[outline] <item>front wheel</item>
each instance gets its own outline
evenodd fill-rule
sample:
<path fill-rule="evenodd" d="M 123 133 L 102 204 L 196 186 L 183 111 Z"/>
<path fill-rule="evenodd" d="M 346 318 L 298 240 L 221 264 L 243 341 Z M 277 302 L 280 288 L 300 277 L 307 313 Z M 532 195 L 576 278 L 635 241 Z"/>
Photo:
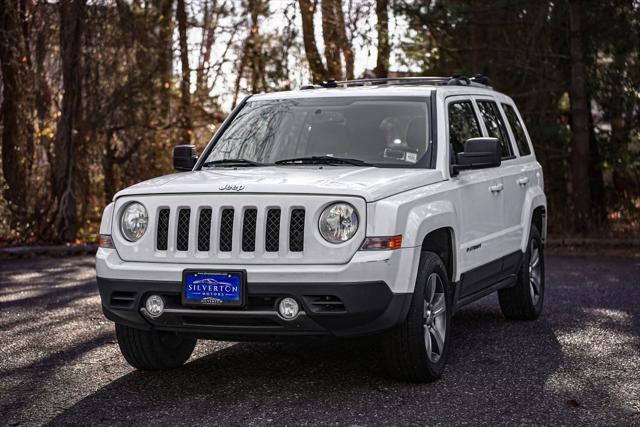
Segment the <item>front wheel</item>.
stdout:
<path fill-rule="evenodd" d="M 439 378 L 443 373 L 446 363 L 450 341 L 450 327 L 452 295 L 449 279 L 442 261 L 437 254 L 429 252 L 422 252 L 414 293 L 407 317 L 404 321 L 386 334 L 384 342 L 387 362 L 389 369 L 394 376 L 404 380 L 416 382 L 430 382 Z"/>
<path fill-rule="evenodd" d="M 133 367 L 140 370 L 163 370 L 176 368 L 184 364 L 190 357 L 196 344 L 197 339 L 170 332 L 140 330 L 116 323 L 116 335 L 121 352 L 129 364 Z"/>

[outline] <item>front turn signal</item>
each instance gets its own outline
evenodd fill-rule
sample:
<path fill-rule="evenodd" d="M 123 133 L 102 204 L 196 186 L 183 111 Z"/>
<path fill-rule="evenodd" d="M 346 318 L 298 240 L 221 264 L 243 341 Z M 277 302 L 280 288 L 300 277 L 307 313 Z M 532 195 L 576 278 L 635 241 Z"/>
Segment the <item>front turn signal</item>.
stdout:
<path fill-rule="evenodd" d="M 391 250 L 400 249 L 402 246 L 402 238 L 401 234 L 396 236 L 384 237 L 370 237 L 366 238 L 360 250 Z"/>
<path fill-rule="evenodd" d="M 111 249 L 115 248 L 113 240 L 111 235 L 109 235 L 101 234 L 99 240 L 99 247 L 102 248 L 111 248 Z"/>

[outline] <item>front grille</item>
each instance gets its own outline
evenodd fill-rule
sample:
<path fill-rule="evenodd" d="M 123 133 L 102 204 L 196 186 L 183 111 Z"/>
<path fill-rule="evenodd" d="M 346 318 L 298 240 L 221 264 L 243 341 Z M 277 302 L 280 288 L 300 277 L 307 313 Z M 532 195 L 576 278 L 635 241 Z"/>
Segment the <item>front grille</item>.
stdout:
<path fill-rule="evenodd" d="M 219 250 L 222 252 L 230 252 L 232 249 L 233 231 L 234 213 L 234 209 L 223 209 L 221 216 L 219 240 Z"/>
<path fill-rule="evenodd" d="M 244 215 L 242 237 L 242 251 L 247 252 L 254 252 L 255 250 L 256 227 L 257 213 L 257 208 L 245 209 Z"/>
<path fill-rule="evenodd" d="M 179 211 L 178 221 L 177 226 L 176 243 L 176 247 L 178 251 L 188 251 L 189 234 L 190 209 L 184 208 Z"/>
<path fill-rule="evenodd" d="M 168 243 L 169 227 L 169 222 L 170 210 L 165 208 L 164 209 L 160 209 L 158 217 L 158 223 L 156 239 L 157 243 L 157 250 L 167 250 Z"/>
<path fill-rule="evenodd" d="M 179 207 L 174 221 L 170 220 L 171 212 L 168 208 L 158 209 L 158 220 L 156 228 L 156 250 L 161 251 L 169 250 L 169 235 L 175 236 L 175 247 L 172 240 L 171 250 L 178 252 L 210 252 L 227 253 L 236 252 L 251 253 L 256 255 L 268 253 L 277 254 L 281 249 L 280 241 L 288 242 L 288 251 L 293 252 L 303 252 L 304 246 L 306 213 L 304 208 L 285 209 L 278 207 L 259 208 L 253 207 L 225 207 L 219 210 L 212 206 Z M 239 208 L 242 213 L 239 217 L 242 227 L 237 227 L 234 223 Z M 194 230 L 191 226 L 191 211 L 195 212 Z M 288 222 L 288 226 L 281 227 L 282 220 Z M 288 210 L 291 215 L 283 217 Z"/>
<path fill-rule="evenodd" d="M 265 250 L 268 252 L 279 252 L 280 221 L 281 215 L 281 210 L 278 208 L 268 210 L 266 222 L 265 239 Z"/>
<path fill-rule="evenodd" d="M 289 236 L 289 250 L 292 252 L 302 252 L 304 248 L 304 237 L 305 215 L 305 209 L 293 209 L 291 213 L 290 227 Z"/>
<path fill-rule="evenodd" d="M 212 208 L 205 208 L 200 211 L 199 223 L 198 228 L 198 251 L 209 251 L 210 247 L 211 222 L 212 216 Z"/>

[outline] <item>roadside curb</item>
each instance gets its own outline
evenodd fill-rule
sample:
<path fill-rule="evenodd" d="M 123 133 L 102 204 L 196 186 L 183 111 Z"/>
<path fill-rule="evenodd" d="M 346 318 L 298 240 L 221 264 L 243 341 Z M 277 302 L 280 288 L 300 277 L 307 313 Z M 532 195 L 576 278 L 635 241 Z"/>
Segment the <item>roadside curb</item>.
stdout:
<path fill-rule="evenodd" d="M 26 246 L 4 247 L 0 248 L 0 259 L 5 258 L 18 258 L 38 256 L 60 257 L 64 256 L 83 255 L 91 255 L 95 254 L 98 248 L 98 244 L 70 244 L 66 245 L 50 245 Z M 579 247 L 590 246 L 613 247 L 625 247 L 640 248 L 640 239 L 623 239 L 575 238 L 549 238 L 546 242 L 546 247 L 566 247 L 570 246 Z"/>
<path fill-rule="evenodd" d="M 76 255 L 95 254 L 98 248 L 97 244 L 70 244 L 66 245 L 52 245 L 30 246 L 20 246 L 0 248 L 0 258 L 17 258 L 37 256 L 49 256 L 54 257 Z"/>
<path fill-rule="evenodd" d="M 612 247 L 640 247 L 640 239 L 619 239 L 613 238 L 609 239 L 595 238 L 549 238 L 546 242 L 547 246 L 559 247 L 564 246 L 596 246 L 594 245 Z"/>

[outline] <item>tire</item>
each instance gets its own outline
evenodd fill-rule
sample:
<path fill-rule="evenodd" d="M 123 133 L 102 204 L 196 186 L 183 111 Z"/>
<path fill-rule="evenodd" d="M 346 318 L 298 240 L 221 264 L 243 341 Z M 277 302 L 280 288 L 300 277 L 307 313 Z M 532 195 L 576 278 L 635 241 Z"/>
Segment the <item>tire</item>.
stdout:
<path fill-rule="evenodd" d="M 137 329 L 117 324 L 115 326 L 118 343 L 122 354 L 129 364 L 133 367 L 140 370 L 162 370 L 173 369 L 182 366 L 190 357 L 197 341 L 197 339 L 170 332 L 148 331 Z"/>
<path fill-rule="evenodd" d="M 499 301 L 502 312 L 506 318 L 517 320 L 534 320 L 538 318 L 542 310 L 544 298 L 545 281 L 544 272 L 544 247 L 542 243 L 540 233 L 536 226 L 532 225 L 526 253 L 524 255 L 522 265 L 518 274 L 516 285 L 512 287 L 503 289 L 498 292 Z"/>
<path fill-rule="evenodd" d="M 450 329 L 450 321 L 452 313 L 452 292 L 448 276 L 444 265 L 439 256 L 431 252 L 422 252 L 415 287 L 407 318 L 384 335 L 384 351 L 389 371 L 395 377 L 399 379 L 414 382 L 431 382 L 439 378 L 443 373 L 447 360 L 451 338 Z M 445 312 L 435 313 L 443 308 Z"/>

